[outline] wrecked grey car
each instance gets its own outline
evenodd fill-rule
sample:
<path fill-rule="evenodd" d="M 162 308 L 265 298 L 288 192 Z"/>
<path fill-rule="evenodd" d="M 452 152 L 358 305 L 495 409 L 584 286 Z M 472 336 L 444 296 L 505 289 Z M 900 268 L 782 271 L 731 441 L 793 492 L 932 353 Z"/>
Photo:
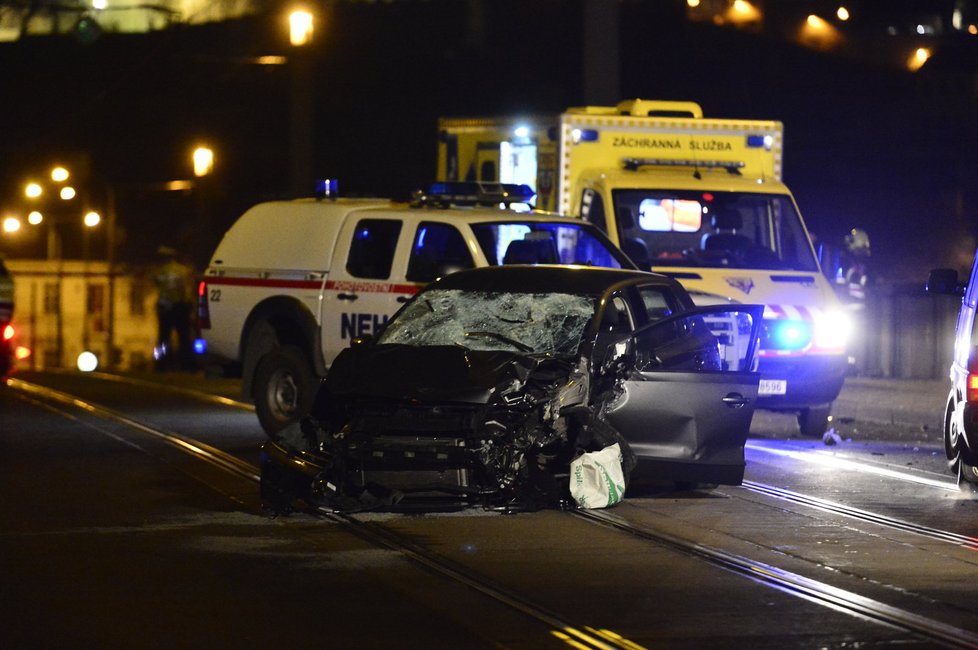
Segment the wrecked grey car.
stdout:
<path fill-rule="evenodd" d="M 279 512 L 303 504 L 347 511 L 375 508 L 433 507 L 437 504 L 476 505 L 516 510 L 567 506 L 569 464 L 577 455 L 620 443 L 625 478 L 688 483 L 740 484 L 744 469 L 744 448 L 758 389 L 756 354 L 762 306 L 733 304 L 695 307 L 683 287 L 668 277 L 643 272 L 582 267 L 514 266 L 461 271 L 430 284 L 396 314 L 376 340 L 358 340 L 335 360 L 318 393 L 311 415 L 263 445 L 262 497 Z"/>

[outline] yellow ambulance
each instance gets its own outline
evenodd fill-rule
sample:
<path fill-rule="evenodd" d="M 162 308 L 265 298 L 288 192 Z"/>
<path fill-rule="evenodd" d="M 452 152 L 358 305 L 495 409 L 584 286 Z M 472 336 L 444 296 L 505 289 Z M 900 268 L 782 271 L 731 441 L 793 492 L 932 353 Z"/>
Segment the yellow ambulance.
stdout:
<path fill-rule="evenodd" d="M 634 99 L 611 106 L 572 107 L 559 115 L 516 118 L 443 118 L 439 120 L 437 180 L 470 180 L 526 183 L 538 193 L 536 208 L 577 216 L 598 226 L 641 267 L 676 278 L 701 302 L 730 301 L 766 304 L 761 345 L 759 408 L 796 413 L 801 434 L 817 437 L 826 431 L 833 403 L 841 389 L 849 362 L 846 347 L 851 322 L 820 269 L 809 233 L 789 190 L 782 180 L 783 125 L 776 121 L 705 118 L 698 103 Z"/>

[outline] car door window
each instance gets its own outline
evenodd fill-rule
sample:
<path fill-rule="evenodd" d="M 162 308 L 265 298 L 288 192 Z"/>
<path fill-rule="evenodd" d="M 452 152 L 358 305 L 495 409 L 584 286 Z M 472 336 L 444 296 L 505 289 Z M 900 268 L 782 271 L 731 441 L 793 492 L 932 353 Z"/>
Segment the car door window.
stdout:
<path fill-rule="evenodd" d="M 700 308 L 663 319 L 639 329 L 631 339 L 635 357 L 635 369 L 640 372 L 727 372 L 753 371 L 756 367 L 757 337 L 760 320 L 759 308 L 751 306 L 722 306 Z"/>
<path fill-rule="evenodd" d="M 464 238 L 457 228 L 448 224 L 436 222 L 422 222 L 417 228 L 406 275 L 409 281 L 427 283 L 442 275 L 458 270 L 473 268 L 474 263 Z"/>
<path fill-rule="evenodd" d="M 402 223 L 396 220 L 378 219 L 364 219 L 359 221 L 354 232 L 346 267 L 348 272 L 355 277 L 370 279 L 386 279 L 390 277 L 393 259 Z"/>

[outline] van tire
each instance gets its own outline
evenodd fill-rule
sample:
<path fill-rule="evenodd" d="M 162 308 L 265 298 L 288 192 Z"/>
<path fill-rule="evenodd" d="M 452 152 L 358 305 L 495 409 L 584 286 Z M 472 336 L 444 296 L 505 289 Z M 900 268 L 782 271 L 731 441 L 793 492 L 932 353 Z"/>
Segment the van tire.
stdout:
<path fill-rule="evenodd" d="M 820 437 L 826 432 L 828 425 L 828 421 L 831 411 L 831 404 L 827 405 L 806 408 L 801 410 L 797 417 L 800 432 L 802 436 L 809 437 Z"/>
<path fill-rule="evenodd" d="M 274 437 L 282 428 L 308 414 L 310 410 L 318 383 L 307 358 L 297 346 L 288 345 L 275 348 L 260 358 L 254 376 L 252 393 L 259 422 L 269 436 Z"/>

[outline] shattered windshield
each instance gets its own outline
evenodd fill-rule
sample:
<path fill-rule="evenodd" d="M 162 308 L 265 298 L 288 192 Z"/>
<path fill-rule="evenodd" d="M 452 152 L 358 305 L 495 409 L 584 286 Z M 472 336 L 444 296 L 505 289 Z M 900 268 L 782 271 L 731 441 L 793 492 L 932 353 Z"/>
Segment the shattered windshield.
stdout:
<path fill-rule="evenodd" d="M 435 289 L 422 293 L 393 320 L 388 325 L 378 340 L 378 344 L 402 344 L 421 347 L 430 346 L 457 345 L 474 350 L 502 350 L 560 355 L 576 354 L 584 330 L 595 310 L 594 297 L 563 293 L 526 293 Z"/>
<path fill-rule="evenodd" d="M 817 271 L 815 256 L 800 217 L 788 195 L 664 190 L 619 190 L 614 192 L 615 210 L 619 216 L 620 240 L 624 249 L 643 268 L 665 266 Z"/>
<path fill-rule="evenodd" d="M 633 268 L 601 232 L 567 219 L 557 222 L 492 222 L 473 224 L 472 228 L 479 244 L 489 264 L 493 266 L 504 264 L 575 264 L 611 268 Z"/>

